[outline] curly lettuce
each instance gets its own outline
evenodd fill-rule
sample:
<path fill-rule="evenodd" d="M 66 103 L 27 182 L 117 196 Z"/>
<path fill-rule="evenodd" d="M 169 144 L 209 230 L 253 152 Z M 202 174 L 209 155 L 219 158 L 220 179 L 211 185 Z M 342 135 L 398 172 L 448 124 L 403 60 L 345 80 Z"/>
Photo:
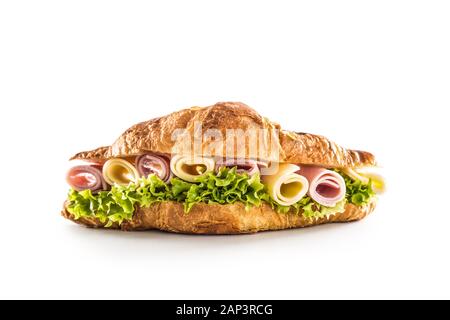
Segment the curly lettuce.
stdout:
<path fill-rule="evenodd" d="M 217 174 L 210 173 L 197 179 L 197 183 L 189 183 L 175 177 L 171 181 L 173 196 L 178 201 L 183 201 L 185 211 L 189 212 L 194 205 L 200 202 L 212 204 L 212 203 L 221 204 L 232 204 L 238 201 L 244 203 L 247 208 L 254 206 L 259 206 L 264 198 L 266 192 L 258 174 L 250 176 L 246 174 L 240 174 L 236 172 L 236 168 L 221 168 Z"/>
<path fill-rule="evenodd" d="M 193 184 L 177 178 L 173 178 L 169 185 L 153 174 L 145 178 L 140 178 L 136 183 L 125 186 L 113 185 L 110 190 L 93 193 L 89 190 L 80 191 L 70 190 L 68 198 L 67 211 L 74 215 L 74 219 L 87 218 L 97 218 L 108 227 L 116 223 L 120 225 L 123 221 L 132 220 L 136 207 L 148 207 L 155 203 L 167 201 L 174 201 L 183 203 L 186 214 L 198 203 L 217 204 L 232 204 L 238 202 L 243 203 L 246 209 L 267 203 L 275 210 L 280 213 L 286 213 L 290 212 L 300 214 L 309 219 L 317 219 L 344 212 L 346 202 L 360 206 L 367 205 L 375 195 L 370 183 L 366 185 L 358 181 L 354 181 L 343 173 L 339 172 L 345 179 L 347 190 L 345 199 L 332 208 L 323 206 L 315 202 L 309 197 L 305 197 L 293 205 L 289 206 L 281 206 L 272 200 L 258 174 L 252 175 L 237 173 L 236 168 L 222 168 L 216 173 L 210 173 L 200 178 Z"/>
<path fill-rule="evenodd" d="M 358 180 L 354 180 L 342 172 L 336 171 L 341 175 L 342 175 L 345 181 L 346 185 L 346 198 L 347 202 L 359 206 L 363 206 L 368 204 L 376 195 L 376 194 L 372 187 L 372 182 L 370 179 L 368 184 L 365 184 Z"/>
<path fill-rule="evenodd" d="M 312 219 L 318 219 L 331 216 L 335 214 L 344 212 L 345 210 L 346 198 L 336 204 L 337 205 L 333 207 L 329 207 L 323 206 L 319 204 L 313 200 L 308 196 L 306 196 L 296 203 L 290 206 L 282 206 L 277 203 L 271 198 L 267 195 L 267 200 L 265 197 L 265 201 L 269 203 L 273 209 L 280 213 L 291 213 L 302 214 L 305 218 Z"/>
<path fill-rule="evenodd" d="M 158 202 L 172 200 L 172 195 L 170 187 L 155 175 L 151 175 L 146 178 L 142 178 L 135 184 L 130 184 L 126 186 L 113 185 L 110 191 L 101 191 L 95 194 L 88 190 L 78 191 L 70 190 L 68 198 L 69 202 L 67 206 L 68 212 L 74 215 L 76 220 L 82 217 L 93 218 L 97 218 L 108 227 L 115 223 L 121 224 L 125 220 L 131 220 L 135 211 L 135 206 L 146 207 Z"/>

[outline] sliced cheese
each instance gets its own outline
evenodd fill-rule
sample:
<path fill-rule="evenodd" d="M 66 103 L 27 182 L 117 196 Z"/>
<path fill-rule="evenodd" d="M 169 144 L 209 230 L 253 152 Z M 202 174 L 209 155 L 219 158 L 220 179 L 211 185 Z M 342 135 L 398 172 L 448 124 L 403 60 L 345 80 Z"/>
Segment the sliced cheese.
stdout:
<path fill-rule="evenodd" d="M 301 200 L 307 193 L 309 186 L 308 180 L 304 177 L 296 173 L 300 168 L 299 166 L 291 164 L 280 164 L 276 174 L 262 176 L 262 179 L 270 195 L 274 201 L 283 206 L 287 206 L 292 205 Z"/>
<path fill-rule="evenodd" d="M 131 181 L 132 183 L 136 182 L 139 177 L 139 174 L 134 166 L 129 162 L 123 159 L 119 159 L 111 159 L 106 162 L 103 167 L 103 176 L 106 182 L 111 185 L 117 184 L 120 185 L 128 185 Z"/>
<path fill-rule="evenodd" d="M 170 167 L 173 174 L 182 179 L 189 182 L 195 182 L 197 178 L 201 177 L 214 170 L 215 166 L 215 161 L 211 158 L 196 156 L 187 156 L 177 155 L 171 158 Z"/>
<path fill-rule="evenodd" d="M 364 184 L 368 184 L 370 180 L 372 184 L 372 188 L 376 193 L 380 194 L 385 192 L 386 186 L 384 177 L 379 174 L 368 168 L 360 168 L 356 169 L 348 168 L 343 168 L 343 172 L 351 178 L 356 181 L 360 181 Z"/>

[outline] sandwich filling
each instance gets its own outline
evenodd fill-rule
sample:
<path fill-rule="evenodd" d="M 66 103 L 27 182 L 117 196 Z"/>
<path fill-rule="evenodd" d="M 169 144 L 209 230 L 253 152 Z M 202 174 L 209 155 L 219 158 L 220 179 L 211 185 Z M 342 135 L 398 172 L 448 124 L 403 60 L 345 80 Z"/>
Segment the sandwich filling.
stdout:
<path fill-rule="evenodd" d="M 171 201 L 182 203 L 187 214 L 196 203 L 219 204 L 223 205 L 241 203 L 247 208 L 267 204 L 281 214 L 290 212 L 300 214 L 309 219 L 317 219 L 344 212 L 346 203 L 363 206 L 371 202 L 376 195 L 384 190 L 384 181 L 382 177 L 369 171 L 349 168 L 333 169 L 297 164 L 278 163 L 276 172 L 265 174 L 263 169 L 267 167 L 268 163 L 247 159 L 216 160 L 212 158 L 198 156 L 190 157 L 176 155 L 172 157 L 166 155 L 147 153 L 132 159 L 113 158 L 103 163 L 89 163 L 71 168 L 67 175 L 67 181 L 71 188 L 66 206 L 67 210 L 76 218 L 96 218 L 108 226 L 132 219 L 138 207 L 146 208 L 158 202 Z"/>

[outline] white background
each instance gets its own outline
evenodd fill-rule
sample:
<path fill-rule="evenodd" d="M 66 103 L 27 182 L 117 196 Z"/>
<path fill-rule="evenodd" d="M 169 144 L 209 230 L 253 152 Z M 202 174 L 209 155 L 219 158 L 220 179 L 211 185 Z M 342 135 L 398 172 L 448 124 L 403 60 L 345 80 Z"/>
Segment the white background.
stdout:
<path fill-rule="evenodd" d="M 449 120 L 450 94 L 450 5 L 448 1 L 201 1 L 104 1 L 2 1 L 0 5 L 1 214 L 0 245 L 0 298 L 289 298 L 450 298 Z M 61 218 L 59 212 L 68 189 L 64 179 L 68 159 L 73 153 L 112 143 L 128 126 L 182 108 L 228 100 L 245 102 L 287 129 L 323 134 L 349 148 L 363 149 L 375 152 L 390 186 L 374 214 L 361 222 L 241 236 L 189 236 L 157 232 L 129 233 L 85 229 Z"/>

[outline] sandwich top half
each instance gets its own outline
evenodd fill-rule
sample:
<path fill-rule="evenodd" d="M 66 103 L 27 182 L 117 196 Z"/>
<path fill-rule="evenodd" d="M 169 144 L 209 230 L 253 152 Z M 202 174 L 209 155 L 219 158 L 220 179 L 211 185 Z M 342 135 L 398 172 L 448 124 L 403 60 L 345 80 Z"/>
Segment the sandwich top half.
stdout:
<path fill-rule="evenodd" d="M 102 147 L 89 151 L 81 152 L 73 156 L 71 160 L 75 159 L 100 161 L 115 157 L 124 157 L 140 155 L 149 151 L 162 154 L 169 154 L 182 152 L 186 145 L 177 146 L 181 137 L 177 140 L 173 139 L 174 132 L 183 129 L 182 137 L 189 137 L 188 141 L 194 144 L 196 124 L 201 124 L 202 133 L 211 130 L 213 133 L 219 131 L 223 138 L 227 136 L 227 131 L 233 130 L 241 130 L 241 132 L 255 131 L 260 135 L 257 139 L 258 146 L 257 151 L 251 139 L 246 139 L 244 145 L 236 146 L 231 153 L 224 144 L 222 149 L 214 147 L 215 139 L 203 139 L 201 149 L 195 151 L 192 145 L 188 151 L 204 156 L 206 150 L 212 150 L 208 156 L 224 157 L 247 158 L 265 161 L 275 161 L 308 165 L 315 165 L 333 168 L 350 167 L 348 168 L 371 167 L 376 165 L 375 157 L 369 152 L 346 149 L 320 135 L 309 134 L 282 130 L 279 124 L 272 122 L 258 114 L 255 110 L 242 103 L 226 102 L 206 107 L 194 107 L 175 112 L 166 116 L 139 123 L 126 130 L 111 146 Z"/>
<path fill-rule="evenodd" d="M 274 209 L 285 212 L 292 210 L 315 217 L 342 211 L 347 202 L 363 205 L 374 199 L 376 193 L 384 190 L 384 179 L 372 170 L 376 165 L 375 157 L 369 152 L 346 149 L 322 136 L 283 130 L 279 125 L 263 117 L 245 104 L 227 102 L 205 107 L 194 107 L 134 125 L 123 133 L 112 145 L 76 154 L 70 159 L 79 162 L 68 171 L 67 180 L 72 188 L 66 208 L 76 216 L 94 216 L 110 222 L 118 222 L 131 217 L 136 207 L 147 206 L 160 201 L 176 201 L 185 203 L 187 212 L 197 202 L 226 204 L 242 201 L 246 206 L 259 205 L 264 202 L 271 204 Z"/>

